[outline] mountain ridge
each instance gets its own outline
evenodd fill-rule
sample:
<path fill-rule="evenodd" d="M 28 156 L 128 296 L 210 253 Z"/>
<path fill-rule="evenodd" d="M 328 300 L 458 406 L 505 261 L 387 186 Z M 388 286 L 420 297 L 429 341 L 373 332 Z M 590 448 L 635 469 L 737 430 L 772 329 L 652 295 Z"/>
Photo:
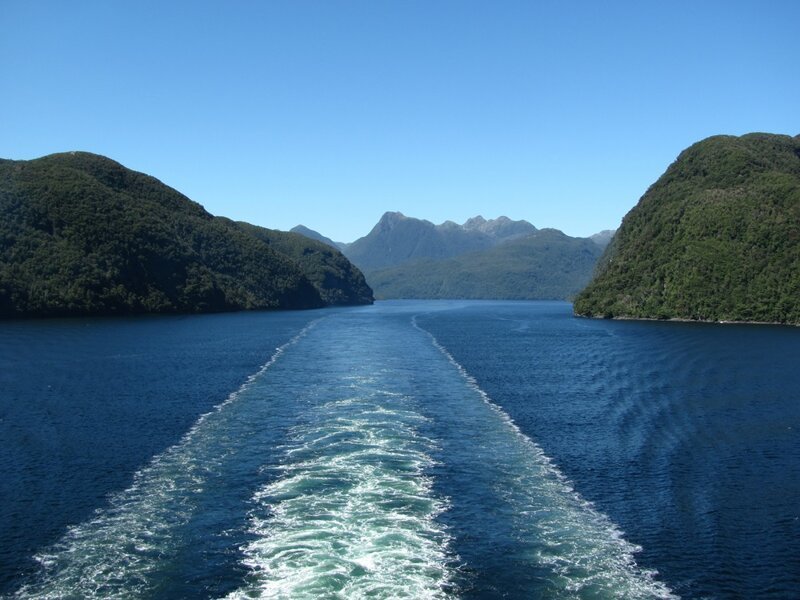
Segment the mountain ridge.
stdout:
<path fill-rule="evenodd" d="M 587 238 L 573 238 L 556 229 L 541 229 L 530 235 L 510 239 L 487 249 L 478 250 L 443 259 L 424 259 L 372 271 L 365 271 L 366 276 L 378 299 L 401 298 L 432 299 L 506 299 L 523 300 L 568 299 L 581 290 L 590 279 L 596 262 L 602 251 L 598 245 Z"/>
<path fill-rule="evenodd" d="M 351 244 L 341 244 L 343 251 L 364 273 L 377 298 L 381 299 L 400 298 L 561 299 L 570 298 L 587 284 L 602 250 L 602 240 L 571 237 L 556 229 L 538 229 L 525 220 L 515 221 L 505 216 L 487 220 L 481 215 L 469 218 L 462 224 L 446 221 L 438 225 L 426 220 L 409 217 L 398 211 L 385 212 L 369 233 Z M 310 230 L 312 235 L 321 235 Z"/>
<path fill-rule="evenodd" d="M 291 233 L 295 233 L 304 236 L 313 240 L 321 242 L 338 250 L 341 251 L 340 245 L 324 235 L 301 224 L 299 224 L 288 231 Z"/>
<path fill-rule="evenodd" d="M 406 216 L 399 211 L 389 211 L 384 213 L 378 222 L 368 234 L 343 247 L 344 254 L 363 270 L 371 270 L 399 265 L 409 261 L 434 258 L 439 259 L 448 258 L 472 251 L 486 249 L 506 239 L 535 232 L 536 228 L 526 221 L 513 221 L 506 217 L 489 220 L 479 216 L 468 219 L 463 226 L 448 220 L 438 226 L 429 221 Z"/>

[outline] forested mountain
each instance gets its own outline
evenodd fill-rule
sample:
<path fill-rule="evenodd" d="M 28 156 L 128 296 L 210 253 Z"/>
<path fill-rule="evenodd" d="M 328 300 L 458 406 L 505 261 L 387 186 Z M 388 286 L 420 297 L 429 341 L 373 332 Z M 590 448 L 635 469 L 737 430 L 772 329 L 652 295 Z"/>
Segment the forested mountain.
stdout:
<path fill-rule="evenodd" d="M 360 270 L 351 263 L 339 250 L 324 242 L 313 240 L 302 234 L 294 232 L 285 232 L 268 229 L 246 223 L 240 222 L 236 224 L 250 234 L 266 243 L 274 250 L 292 259 L 301 269 L 303 273 L 319 291 L 324 303 L 331 305 L 365 304 L 372 301 L 372 292 Z"/>
<path fill-rule="evenodd" d="M 800 323 L 800 137 L 757 133 L 741 136 L 714 136 L 687 148 L 627 214 L 603 258 L 597 276 L 575 301 L 575 313 L 588 316 Z"/>
<path fill-rule="evenodd" d="M 340 251 L 340 245 L 316 231 L 302 225 L 297 225 L 290 230 L 290 232 L 299 234 L 311 239 L 324 243 Z"/>
<path fill-rule="evenodd" d="M 341 297 L 364 303 L 371 301 L 357 275 L 343 285 L 354 284 L 358 291 L 344 290 L 341 295 L 334 289 L 344 282 L 313 275 L 321 266 L 303 266 L 239 224 L 210 215 L 201 206 L 152 177 L 128 169 L 108 158 L 84 152 L 70 152 L 28 161 L 0 160 L 0 316 L 37 316 L 226 311 L 243 309 L 320 307 Z M 342 268 L 340 257 L 330 257 L 315 247 L 310 252 L 335 271 Z"/>
<path fill-rule="evenodd" d="M 573 238 L 553 229 L 538 229 L 525 220 L 514 221 L 504 216 L 488 220 L 478 215 L 461 224 L 450 221 L 437 225 L 425 220 L 408 217 L 398 212 L 386 212 L 369 234 L 350 244 L 342 245 L 344 254 L 363 271 L 377 298 L 565 299 L 571 297 L 585 286 L 602 251 L 602 240 L 593 241 L 588 238 Z"/>
<path fill-rule="evenodd" d="M 463 254 L 452 258 L 436 260 L 430 259 L 367 272 L 368 280 L 378 298 L 448 298 L 471 299 L 565 299 L 571 297 L 584 287 L 589 280 L 602 249 L 588 238 L 573 238 L 553 229 L 543 229 L 525 236 L 512 239 L 487 249 Z"/>
<path fill-rule="evenodd" d="M 369 234 L 343 247 L 344 254 L 365 272 L 424 259 L 443 259 L 478 250 L 490 248 L 503 241 L 535 232 L 537 228 L 525 221 L 512 221 L 505 217 L 487 221 L 481 217 L 476 217 L 461 225 L 448 221 L 439 225 L 423 220 L 407 217 L 398 212 L 386 212 Z"/>

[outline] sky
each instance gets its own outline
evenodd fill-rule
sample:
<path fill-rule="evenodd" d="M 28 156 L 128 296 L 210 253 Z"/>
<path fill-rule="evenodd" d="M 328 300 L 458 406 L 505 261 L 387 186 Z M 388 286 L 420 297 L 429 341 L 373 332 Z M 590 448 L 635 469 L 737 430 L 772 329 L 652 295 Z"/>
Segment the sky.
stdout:
<path fill-rule="evenodd" d="M 381 0 L 259 1 L 58 1 L 0 0 L 0 157 L 21 160 L 77 149 L 105 155 L 132 169 L 153 175 L 216 214 L 284 231 L 301 223 L 335 240 L 349 242 L 367 234 L 386 210 L 436 222 L 505 215 L 580 237 L 614 227 L 685 147 L 716 134 L 739 135 L 754 131 L 800 135 L 800 65 L 796 41 L 800 8 L 798 0 L 633 2 Z"/>

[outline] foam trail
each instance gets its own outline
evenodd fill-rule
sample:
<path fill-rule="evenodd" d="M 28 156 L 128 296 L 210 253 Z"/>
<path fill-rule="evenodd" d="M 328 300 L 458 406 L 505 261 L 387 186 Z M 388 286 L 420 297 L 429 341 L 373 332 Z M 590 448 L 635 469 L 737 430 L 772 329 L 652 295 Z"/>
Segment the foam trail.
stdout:
<path fill-rule="evenodd" d="M 275 462 L 264 466 L 278 476 L 264 484 L 254 496 L 249 528 L 254 539 L 242 548 L 250 574 L 231 598 L 445 598 L 450 596 L 452 575 L 448 533 L 437 517 L 448 508 L 447 499 L 433 492 L 432 470 L 438 467 L 432 455 L 439 449 L 435 440 L 421 432 L 428 424 L 413 377 L 419 359 L 412 350 L 420 348 L 418 333 L 409 327 L 407 321 L 357 312 L 326 322 L 303 346 L 309 353 L 296 352 L 282 361 L 274 392 L 303 408 Z"/>
<path fill-rule="evenodd" d="M 468 456 L 464 460 L 465 472 L 480 464 L 473 477 L 477 482 L 484 472 L 491 472 L 489 483 L 495 485 L 494 498 L 486 503 L 510 518 L 510 535 L 516 539 L 513 546 L 513 568 L 510 556 L 503 565 L 508 569 L 529 570 L 530 579 L 523 573 L 504 578 L 506 582 L 521 581 L 526 593 L 533 593 L 532 584 L 541 597 L 566 598 L 616 598 L 635 599 L 656 598 L 671 599 L 677 597 L 667 586 L 655 579 L 656 573 L 638 567 L 634 555 L 642 549 L 624 539 L 623 534 L 608 518 L 579 495 L 537 444 L 524 434 L 507 414 L 478 385 L 476 381 L 436 338 L 418 324 L 416 315 L 411 321 L 414 327 L 428 336 L 435 347 L 455 367 L 463 381 L 482 399 L 483 410 L 462 401 L 462 411 L 448 410 L 449 427 L 470 432 L 472 438 L 468 447 L 456 440 L 443 450 L 454 459 L 460 453 Z M 501 524 L 496 520 L 486 526 L 488 531 Z M 470 534 L 474 537 L 476 528 L 474 523 Z"/>
<path fill-rule="evenodd" d="M 245 548 L 246 563 L 253 571 L 250 584 L 230 598 L 260 597 L 267 598 L 444 598 L 449 576 L 447 569 L 446 534 L 434 518 L 445 508 L 445 502 L 431 495 L 431 479 L 424 474 L 433 464 L 430 454 L 434 442 L 419 435 L 415 429 L 423 418 L 409 406 L 410 398 L 377 388 L 372 380 L 360 379 L 345 399 L 328 401 L 314 409 L 307 422 L 296 427 L 279 469 L 283 476 L 257 492 L 251 522 L 256 539 Z"/>
<path fill-rule="evenodd" d="M 137 597 L 159 595 L 158 574 L 181 552 L 181 529 L 196 516 L 210 488 L 226 485 L 225 473 L 230 470 L 229 465 L 252 460 L 246 455 L 251 450 L 240 441 L 271 433 L 255 422 L 259 415 L 252 412 L 265 404 L 253 385 L 275 364 L 288 348 L 298 343 L 318 323 L 318 319 L 310 323 L 288 342 L 277 348 L 269 360 L 236 391 L 209 413 L 203 414 L 178 443 L 168 449 L 135 474 L 133 484 L 127 489 L 111 497 L 108 508 L 99 509 L 92 520 L 70 527 L 59 542 L 35 557 L 42 567 L 35 579 L 18 590 L 14 596 L 21 598 L 86 598 Z"/>

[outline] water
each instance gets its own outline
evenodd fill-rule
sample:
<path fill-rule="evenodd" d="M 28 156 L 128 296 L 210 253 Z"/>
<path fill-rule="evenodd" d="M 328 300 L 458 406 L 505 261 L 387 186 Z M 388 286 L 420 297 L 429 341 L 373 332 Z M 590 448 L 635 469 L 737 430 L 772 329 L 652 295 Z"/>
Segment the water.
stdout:
<path fill-rule="evenodd" d="M 420 319 L 487 392 L 539 446 L 580 494 L 624 531 L 625 539 L 643 548 L 635 557 L 642 567 L 656 569 L 674 593 L 686 598 L 800 598 L 800 329 L 769 326 L 597 321 L 569 318 L 564 304 L 539 303 L 523 306 L 509 303 L 470 307 Z"/>
<path fill-rule="evenodd" d="M 800 595 L 800 376 L 796 367 L 800 331 L 790 328 L 589 321 L 572 318 L 566 303 L 398 302 L 354 309 L 292 313 L 6 323 L 0 324 L 0 432 L 5 442 L 0 453 L 0 594 L 13 597 L 292 598 L 548 598 L 795 597 Z"/>

